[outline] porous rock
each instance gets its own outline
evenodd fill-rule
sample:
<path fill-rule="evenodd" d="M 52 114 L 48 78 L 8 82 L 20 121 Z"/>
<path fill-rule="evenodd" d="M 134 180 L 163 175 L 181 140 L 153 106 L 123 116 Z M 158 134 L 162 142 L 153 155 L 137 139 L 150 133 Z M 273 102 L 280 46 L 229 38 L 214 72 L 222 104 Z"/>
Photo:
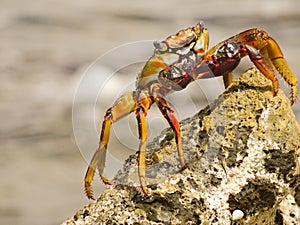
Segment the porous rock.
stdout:
<path fill-rule="evenodd" d="M 271 82 L 255 69 L 251 69 L 239 77 L 218 99 L 194 116 L 181 122 L 181 127 L 185 159 L 188 168 L 181 172 L 180 169 L 173 132 L 169 129 L 164 130 L 161 135 L 148 145 L 147 162 L 147 180 L 151 194 L 151 198 L 147 199 L 140 192 L 138 185 L 136 154 L 129 157 L 114 179 L 115 186 L 104 191 L 96 201 L 85 207 L 63 223 L 64 225 L 83 224 L 223 224 L 300 224 L 300 130 L 287 98 L 280 89 L 277 97 L 273 97 Z M 236 211 L 241 216 L 236 216 Z"/>

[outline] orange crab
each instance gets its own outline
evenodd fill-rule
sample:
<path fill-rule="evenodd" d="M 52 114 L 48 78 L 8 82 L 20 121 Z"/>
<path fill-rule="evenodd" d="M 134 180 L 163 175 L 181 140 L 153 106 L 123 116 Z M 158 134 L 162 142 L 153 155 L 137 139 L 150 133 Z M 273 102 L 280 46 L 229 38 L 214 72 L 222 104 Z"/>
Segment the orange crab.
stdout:
<path fill-rule="evenodd" d="M 151 196 L 146 184 L 146 144 L 147 136 L 146 119 L 147 113 L 152 104 L 156 103 L 162 114 L 169 123 L 175 134 L 175 138 L 180 164 L 182 169 L 186 168 L 181 141 L 180 126 L 176 118 L 172 109 L 165 100 L 165 96 L 175 91 L 181 90 L 194 80 L 218 76 L 223 76 L 224 84 L 226 88 L 232 82 L 233 74 L 232 72 L 244 56 L 248 56 L 253 63 L 266 77 L 272 81 L 273 87 L 273 94 L 276 95 L 278 91 L 278 81 L 275 74 L 275 69 L 291 87 L 291 104 L 295 103 L 297 92 L 297 79 L 284 57 L 282 52 L 276 41 L 268 35 L 266 31 L 255 29 L 250 29 L 240 33 L 221 42 L 208 50 L 208 31 L 201 21 L 194 26 L 180 31 L 175 35 L 170 36 L 160 42 L 154 42 L 154 53 L 147 62 L 138 76 L 136 84 L 136 90 L 128 92 L 124 94 L 116 100 L 112 107 L 107 110 L 103 122 L 99 146 L 92 159 L 88 167 L 85 178 L 85 191 L 88 198 L 94 199 L 91 183 L 97 169 L 104 184 L 112 184 L 103 173 L 105 165 L 106 154 L 110 131 L 111 124 L 134 111 L 135 113 L 138 125 L 139 136 L 140 142 L 138 152 L 138 174 L 142 193 L 147 197 Z"/>

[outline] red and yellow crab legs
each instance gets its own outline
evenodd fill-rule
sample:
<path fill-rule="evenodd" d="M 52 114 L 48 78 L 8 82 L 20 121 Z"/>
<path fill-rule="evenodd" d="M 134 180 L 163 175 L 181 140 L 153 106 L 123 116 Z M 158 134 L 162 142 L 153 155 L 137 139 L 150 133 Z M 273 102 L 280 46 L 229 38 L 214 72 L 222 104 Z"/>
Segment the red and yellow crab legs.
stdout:
<path fill-rule="evenodd" d="M 183 171 L 186 167 L 184 160 L 181 138 L 180 125 L 174 114 L 174 110 L 170 107 L 166 101 L 166 100 L 161 97 L 156 97 L 156 99 L 155 100 L 161 112 L 168 122 L 170 126 L 173 130 L 175 134 L 175 142 L 176 140 L 178 154 L 181 167 L 181 168 Z"/>
<path fill-rule="evenodd" d="M 145 181 L 146 173 L 146 147 L 147 133 L 147 129 L 146 118 L 148 110 L 151 106 L 152 105 L 152 101 L 149 95 L 143 94 L 142 95 L 139 104 L 139 105 L 136 111 L 136 117 L 138 125 L 139 137 L 140 141 L 139 145 L 138 158 L 138 172 L 140 183 L 141 188 L 145 196 L 149 196 L 146 185 L 146 179 Z"/>
<path fill-rule="evenodd" d="M 196 67 L 199 72 L 198 75 L 195 79 L 200 79 L 206 76 L 210 76 L 208 67 L 210 68 L 214 76 L 223 76 L 225 88 L 232 82 L 232 71 L 239 62 L 241 58 L 247 55 L 254 64 L 265 76 L 267 78 L 272 81 L 274 97 L 278 91 L 278 81 L 274 70 L 275 68 L 284 79 L 291 87 L 291 105 L 295 102 L 297 94 L 297 78 L 286 61 L 280 48 L 276 41 L 272 38 L 268 36 L 267 32 L 255 29 L 250 29 L 221 42 L 207 51 L 207 52 L 203 57 L 201 63 Z M 226 59 L 224 63 L 224 53 L 228 54 L 232 54 L 233 57 L 226 55 Z M 226 53 L 222 48 L 226 45 Z M 234 51 L 239 51 L 235 53 Z"/>
<path fill-rule="evenodd" d="M 295 102 L 297 95 L 297 79 L 295 75 L 289 65 L 285 59 L 283 54 L 277 42 L 271 37 L 270 37 L 266 31 L 254 29 L 252 29 L 235 36 L 237 37 L 232 39 L 246 44 L 245 45 L 253 46 L 257 51 L 248 50 L 248 54 L 251 60 L 260 71 L 269 79 L 273 82 L 274 89 L 274 95 L 276 95 L 278 88 L 278 82 L 273 68 L 275 68 L 284 79 L 291 87 L 291 105 Z M 263 57 L 258 56 L 260 51 Z"/>
<path fill-rule="evenodd" d="M 164 99 L 158 96 L 150 96 L 146 90 L 144 90 L 137 94 L 137 92 L 128 92 L 121 96 L 106 112 L 102 126 L 99 146 L 92 159 L 88 167 L 85 178 L 85 191 L 88 198 L 94 199 L 91 183 L 92 183 L 96 169 L 97 169 L 103 182 L 106 184 L 112 184 L 103 173 L 105 165 L 106 154 L 110 131 L 111 124 L 134 111 L 135 111 L 138 125 L 139 137 L 140 141 L 138 155 L 138 172 L 141 190 L 146 197 L 150 197 L 147 187 L 145 178 L 146 176 L 146 151 L 147 129 L 146 118 L 148 110 L 153 103 L 153 99 L 158 106 L 161 112 L 172 128 L 175 134 L 175 138 L 180 162 L 182 169 L 187 168 L 184 162 L 179 123 L 174 115 L 174 112 Z"/>
<path fill-rule="evenodd" d="M 139 136 L 140 141 L 138 155 L 138 173 L 140 182 L 140 186 L 143 193 L 146 197 L 150 197 L 147 187 L 145 178 L 146 176 L 146 149 L 147 131 L 146 118 L 148 109 L 150 108 L 153 102 L 151 96 L 147 95 L 140 96 L 139 105 L 136 111 L 136 116 L 138 124 Z M 153 96 L 154 101 L 158 106 L 161 112 L 166 119 L 173 130 L 175 134 L 175 139 L 180 162 L 182 170 L 186 168 L 184 160 L 182 145 L 181 141 L 180 126 L 178 121 L 175 116 L 172 108 L 168 104 L 165 99 L 159 96 Z"/>
<path fill-rule="evenodd" d="M 85 191 L 88 198 L 94 199 L 94 197 L 91 185 L 92 181 L 94 177 L 95 171 L 97 169 L 102 180 L 106 184 L 111 184 L 110 182 L 103 173 L 104 167 L 105 167 L 105 163 L 107 147 L 109 139 L 110 131 L 111 124 L 134 111 L 137 106 L 134 96 L 134 92 L 128 92 L 123 95 L 114 103 L 112 107 L 107 110 L 103 120 L 102 129 L 100 137 L 100 141 L 99 146 L 96 152 L 95 152 L 87 170 L 84 181 L 85 181 Z"/>
<path fill-rule="evenodd" d="M 284 79 L 291 87 L 291 95 L 290 99 L 291 101 L 291 105 L 293 105 L 295 101 L 296 101 L 298 88 L 297 83 L 297 78 L 296 76 L 285 59 L 283 54 L 279 46 L 275 40 L 273 38 L 269 37 L 267 40 L 267 46 L 261 50 L 267 49 L 267 53 L 272 63 L 271 65 L 273 65 L 279 73 Z"/>

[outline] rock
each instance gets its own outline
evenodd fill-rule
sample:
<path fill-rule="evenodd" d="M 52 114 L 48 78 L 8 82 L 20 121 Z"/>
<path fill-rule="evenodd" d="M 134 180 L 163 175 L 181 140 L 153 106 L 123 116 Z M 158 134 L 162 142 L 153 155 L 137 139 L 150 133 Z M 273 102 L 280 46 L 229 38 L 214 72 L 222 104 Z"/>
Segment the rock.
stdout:
<path fill-rule="evenodd" d="M 180 168 L 173 134 L 170 129 L 164 130 L 161 135 L 148 145 L 147 162 L 147 180 L 152 197 L 148 200 L 142 196 L 138 187 L 138 181 L 136 163 L 136 154 L 129 157 L 114 179 L 116 185 L 104 191 L 96 201 L 78 211 L 74 216 L 63 223 L 64 225 L 81 224 L 228 224 L 300 224 L 300 128 L 290 107 L 288 99 L 280 89 L 277 97 L 273 97 L 271 82 L 255 69 L 251 69 L 239 77 L 218 99 L 194 116 L 181 122 L 181 126 L 185 158 L 188 168 L 180 172 Z"/>

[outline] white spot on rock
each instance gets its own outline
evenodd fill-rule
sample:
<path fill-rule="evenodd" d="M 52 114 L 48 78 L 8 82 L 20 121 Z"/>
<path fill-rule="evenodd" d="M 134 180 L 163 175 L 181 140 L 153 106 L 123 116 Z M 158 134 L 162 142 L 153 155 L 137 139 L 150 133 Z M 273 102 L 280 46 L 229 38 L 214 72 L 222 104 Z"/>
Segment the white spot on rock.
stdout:
<path fill-rule="evenodd" d="M 237 220 L 242 219 L 244 215 L 243 211 L 242 211 L 238 209 L 237 209 L 233 211 L 232 214 L 232 220 L 235 220 L 233 221 Z"/>

